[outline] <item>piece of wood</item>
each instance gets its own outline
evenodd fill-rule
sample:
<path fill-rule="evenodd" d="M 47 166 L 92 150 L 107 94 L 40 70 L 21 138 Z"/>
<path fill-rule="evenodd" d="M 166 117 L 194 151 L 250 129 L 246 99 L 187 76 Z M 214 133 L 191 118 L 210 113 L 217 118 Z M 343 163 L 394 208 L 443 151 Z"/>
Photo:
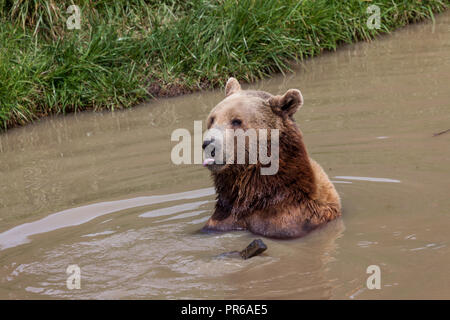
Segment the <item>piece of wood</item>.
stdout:
<path fill-rule="evenodd" d="M 448 132 L 450 132 L 450 129 L 445 130 L 434 134 L 432 135 L 435 136 L 436 136 L 444 134 Z"/>
<path fill-rule="evenodd" d="M 256 256 L 267 250 L 267 247 L 261 239 L 257 239 L 253 241 L 245 248 L 245 249 L 240 252 L 240 256 L 244 259 L 248 259 L 252 257 Z"/>
<path fill-rule="evenodd" d="M 266 250 L 267 250 L 267 247 L 261 239 L 257 239 L 253 241 L 243 250 L 241 251 L 236 251 L 226 252 L 219 255 L 220 258 L 224 257 L 241 258 L 245 260 L 253 257 L 259 255 Z"/>

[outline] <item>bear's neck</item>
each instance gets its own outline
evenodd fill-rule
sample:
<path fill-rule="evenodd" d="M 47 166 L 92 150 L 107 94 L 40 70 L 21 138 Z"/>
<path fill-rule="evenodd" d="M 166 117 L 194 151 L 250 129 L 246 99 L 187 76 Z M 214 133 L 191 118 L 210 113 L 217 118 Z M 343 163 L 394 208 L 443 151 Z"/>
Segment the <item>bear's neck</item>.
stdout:
<path fill-rule="evenodd" d="M 216 213 L 224 219 L 231 214 L 241 217 L 247 216 L 256 210 L 262 210 L 281 205 L 297 205 L 304 201 L 309 201 L 316 190 L 315 176 L 311 164 L 301 133 L 294 123 L 289 123 L 280 130 L 279 145 L 279 171 L 273 175 L 261 175 L 260 164 L 251 166 L 233 165 L 224 172 L 213 174 L 217 194 Z"/>

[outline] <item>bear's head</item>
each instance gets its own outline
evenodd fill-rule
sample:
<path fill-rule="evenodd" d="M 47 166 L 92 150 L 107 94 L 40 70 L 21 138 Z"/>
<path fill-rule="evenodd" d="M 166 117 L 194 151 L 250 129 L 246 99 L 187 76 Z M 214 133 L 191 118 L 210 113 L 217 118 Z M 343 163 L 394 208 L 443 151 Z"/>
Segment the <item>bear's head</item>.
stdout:
<path fill-rule="evenodd" d="M 275 96 L 263 91 L 242 90 L 240 85 L 235 78 L 230 78 L 227 82 L 225 90 L 226 97 L 211 110 L 206 122 L 208 131 L 203 142 L 203 148 L 205 152 L 205 158 L 204 165 L 214 173 L 222 172 L 228 169 L 241 170 L 257 167 L 269 164 L 261 160 L 261 156 L 271 156 L 271 160 L 276 160 L 278 166 L 278 155 L 271 151 L 279 151 L 278 141 L 280 136 L 285 136 L 288 131 L 292 129 L 291 139 L 301 135 L 294 122 L 293 115 L 303 105 L 303 98 L 300 91 L 296 89 L 290 89 L 285 94 Z M 276 174 L 277 170 L 268 171 Z M 259 150 L 263 147 L 267 150 Z"/>
<path fill-rule="evenodd" d="M 204 165 L 211 170 L 218 196 L 218 200 L 216 204 L 216 212 L 223 213 L 225 218 L 229 212 L 237 216 L 243 216 L 253 211 L 279 205 L 283 203 L 294 203 L 300 201 L 306 197 L 312 197 L 316 191 L 315 178 L 301 133 L 292 116 L 303 105 L 303 98 L 299 90 L 291 89 L 282 95 L 273 95 L 263 91 L 242 90 L 236 79 L 230 78 L 226 85 L 226 97 L 212 109 L 207 119 L 207 126 L 208 130 L 204 140 L 203 147 L 205 154 Z M 261 154 L 270 155 L 270 162 L 277 161 L 276 171 L 270 170 L 268 174 L 263 174 L 262 169 L 271 169 L 274 163 L 262 162 Z M 244 150 L 244 163 L 239 162 L 238 152 Z M 218 152 L 226 157 L 222 163 L 217 161 Z M 259 147 L 264 140 L 266 149 L 262 153 Z M 256 162 L 251 160 L 252 153 L 258 153 Z M 257 148 L 252 135 L 250 132 L 257 136 Z M 236 140 L 243 136 L 244 140 L 240 145 Z"/>

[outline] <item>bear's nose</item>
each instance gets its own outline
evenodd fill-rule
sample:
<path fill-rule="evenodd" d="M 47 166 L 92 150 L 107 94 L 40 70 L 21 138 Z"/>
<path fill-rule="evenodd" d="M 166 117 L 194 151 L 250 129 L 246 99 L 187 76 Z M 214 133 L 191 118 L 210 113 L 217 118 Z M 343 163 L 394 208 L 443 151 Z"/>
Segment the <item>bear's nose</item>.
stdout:
<path fill-rule="evenodd" d="M 215 140 L 213 138 L 209 140 L 204 140 L 203 144 L 202 145 L 202 149 L 204 149 Z"/>

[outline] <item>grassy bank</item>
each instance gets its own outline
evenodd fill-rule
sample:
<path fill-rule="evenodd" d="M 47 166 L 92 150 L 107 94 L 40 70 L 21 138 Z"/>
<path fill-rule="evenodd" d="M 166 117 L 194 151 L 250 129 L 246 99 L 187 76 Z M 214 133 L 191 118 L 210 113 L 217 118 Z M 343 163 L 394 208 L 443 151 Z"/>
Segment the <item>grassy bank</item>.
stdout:
<path fill-rule="evenodd" d="M 370 39 L 380 33 L 385 33 L 407 24 L 432 17 L 434 13 L 445 10 L 450 5 L 450 0 L 376 0 L 368 2 L 357 0 L 282 0 L 213 0 L 165 1 L 133 0 L 129 1 L 83 0 L 73 1 L 81 8 L 81 30 L 68 30 L 66 20 L 70 15 L 66 11 L 71 1 L 47 0 L 0 0 L 0 130 L 30 121 L 49 114 L 73 112 L 86 109 L 112 109 L 128 107 L 153 96 L 169 96 L 221 85 L 230 74 L 244 81 L 253 81 L 272 73 L 288 70 L 288 62 L 316 55 L 325 50 L 333 50 L 341 44 Z M 370 30 L 366 24 L 368 17 L 367 6 L 377 4 L 381 10 L 381 28 Z"/>

